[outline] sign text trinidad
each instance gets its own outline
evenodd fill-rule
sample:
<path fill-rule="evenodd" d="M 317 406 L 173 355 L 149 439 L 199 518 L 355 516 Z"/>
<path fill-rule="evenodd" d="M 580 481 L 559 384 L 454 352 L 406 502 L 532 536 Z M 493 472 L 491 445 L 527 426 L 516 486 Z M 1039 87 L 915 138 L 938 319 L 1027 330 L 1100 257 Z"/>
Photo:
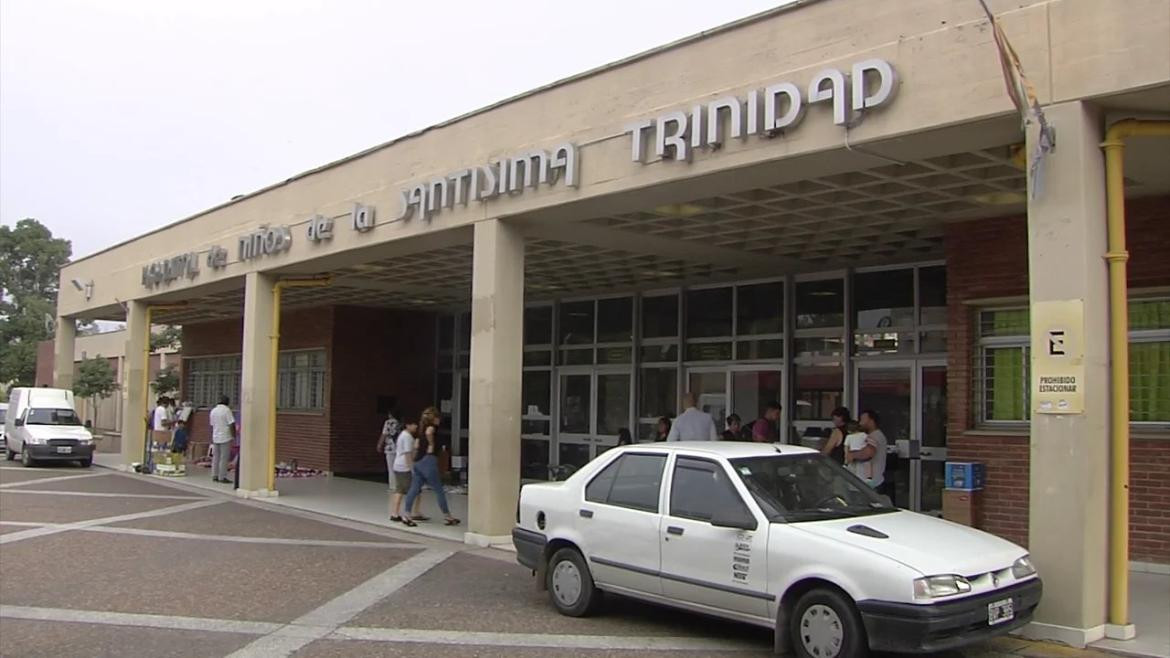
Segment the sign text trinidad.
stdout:
<path fill-rule="evenodd" d="M 696 148 L 716 148 L 728 138 L 743 139 L 753 135 L 775 136 L 797 125 L 803 118 L 807 104 L 831 104 L 835 125 L 850 126 L 852 116 L 880 106 L 890 100 L 897 88 L 897 76 L 891 65 L 883 59 L 869 59 L 853 64 L 851 74 L 832 68 L 819 71 L 807 86 L 807 95 L 795 84 L 785 81 L 774 82 L 761 89 L 750 89 L 744 98 L 728 95 L 711 101 L 627 124 L 624 131 L 631 136 L 631 160 L 647 163 L 648 139 L 657 158 L 689 161 Z"/>

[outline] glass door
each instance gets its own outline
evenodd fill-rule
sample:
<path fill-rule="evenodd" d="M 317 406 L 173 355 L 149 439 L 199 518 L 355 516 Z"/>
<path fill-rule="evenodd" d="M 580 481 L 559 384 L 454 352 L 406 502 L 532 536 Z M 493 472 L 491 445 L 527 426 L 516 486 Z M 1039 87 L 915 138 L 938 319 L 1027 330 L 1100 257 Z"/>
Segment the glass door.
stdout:
<path fill-rule="evenodd" d="M 564 466 L 581 467 L 616 444 L 619 428 L 629 428 L 632 410 L 631 375 L 629 370 L 591 370 L 565 370 L 560 374 L 559 419 L 557 446 L 558 465 Z"/>
<path fill-rule="evenodd" d="M 919 363 L 920 435 L 921 440 L 920 459 L 917 463 L 920 470 L 920 503 L 917 510 L 940 517 L 942 509 L 942 495 L 945 484 L 944 468 L 947 457 L 947 368 L 943 360 Z"/>
<path fill-rule="evenodd" d="M 911 470 L 912 443 L 915 439 L 916 430 L 913 416 L 915 371 L 913 363 L 883 361 L 879 363 L 858 363 L 856 381 L 858 406 L 855 415 L 859 417 L 862 411 L 869 409 L 878 413 L 881 420 L 880 428 L 888 439 L 887 458 L 884 480 L 891 484 L 890 492 L 895 505 L 909 509 L 916 509 L 917 486 Z"/>
<path fill-rule="evenodd" d="M 866 409 L 873 409 L 881 415 L 881 427 L 889 442 L 885 480 L 893 483 L 893 501 L 900 507 L 937 515 L 941 513 L 945 462 L 947 457 L 946 440 L 947 405 L 947 368 L 943 359 L 920 360 L 914 361 L 886 361 L 859 364 L 857 368 L 857 414 Z"/>
<path fill-rule="evenodd" d="M 593 392 L 593 373 L 589 371 L 562 371 L 559 377 L 559 420 L 557 440 L 557 465 L 570 465 L 578 469 L 592 459 L 592 423 L 594 399 Z"/>
<path fill-rule="evenodd" d="M 764 416 L 767 405 L 772 402 L 780 402 L 783 398 L 783 370 L 779 368 L 762 368 L 758 366 L 739 367 L 732 368 L 730 373 L 731 391 L 731 409 L 739 417 L 745 428 L 754 421 Z M 788 433 L 782 426 L 782 421 L 777 420 L 773 437 L 774 441 L 786 440 Z"/>

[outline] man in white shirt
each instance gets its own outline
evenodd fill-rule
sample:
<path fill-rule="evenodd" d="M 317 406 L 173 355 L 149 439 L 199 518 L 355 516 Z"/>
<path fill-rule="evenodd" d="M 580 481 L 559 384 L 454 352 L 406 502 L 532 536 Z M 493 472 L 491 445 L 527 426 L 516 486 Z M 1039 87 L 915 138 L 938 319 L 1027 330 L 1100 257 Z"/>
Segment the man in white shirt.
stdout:
<path fill-rule="evenodd" d="M 710 414 L 697 409 L 695 395 L 688 391 L 683 397 L 682 404 L 684 410 L 675 420 L 667 437 L 667 441 L 718 441 L 719 437 L 713 420 Z"/>
<path fill-rule="evenodd" d="M 880 415 L 874 410 L 863 410 L 859 416 L 858 422 L 862 430 L 866 432 L 865 446 L 859 450 L 848 450 L 846 458 L 847 463 L 854 464 L 869 462 L 865 471 L 868 475 L 867 482 L 878 492 L 888 495 L 892 494 L 892 487 L 885 487 L 884 473 L 886 469 L 887 448 L 888 440 L 880 428 Z"/>
<path fill-rule="evenodd" d="M 213 454 L 213 480 L 217 482 L 231 483 L 227 476 L 231 450 L 231 445 L 236 436 L 235 419 L 229 405 L 230 401 L 228 397 L 224 396 L 220 400 L 218 405 L 212 409 L 209 415 L 209 420 L 212 432 Z"/>

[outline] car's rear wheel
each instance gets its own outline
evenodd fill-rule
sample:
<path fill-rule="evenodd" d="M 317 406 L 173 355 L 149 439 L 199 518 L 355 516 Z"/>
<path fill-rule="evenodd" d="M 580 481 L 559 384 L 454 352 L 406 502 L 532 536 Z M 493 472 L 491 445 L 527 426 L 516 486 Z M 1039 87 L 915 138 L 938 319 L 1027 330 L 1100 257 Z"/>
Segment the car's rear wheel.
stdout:
<path fill-rule="evenodd" d="M 16 455 L 17 454 L 10 449 L 6 447 L 5 449 L 7 461 L 11 461 L 15 460 Z"/>
<path fill-rule="evenodd" d="M 552 603 L 561 614 L 576 617 L 587 616 L 596 610 L 602 598 L 602 593 L 595 586 L 589 570 L 582 555 L 574 548 L 563 548 L 555 552 L 546 569 L 547 587 Z"/>
<path fill-rule="evenodd" d="M 806 593 L 797 601 L 791 616 L 791 641 L 796 655 L 805 658 L 861 658 L 869 655 L 867 635 L 859 615 L 852 601 L 838 590 L 819 587 Z"/>

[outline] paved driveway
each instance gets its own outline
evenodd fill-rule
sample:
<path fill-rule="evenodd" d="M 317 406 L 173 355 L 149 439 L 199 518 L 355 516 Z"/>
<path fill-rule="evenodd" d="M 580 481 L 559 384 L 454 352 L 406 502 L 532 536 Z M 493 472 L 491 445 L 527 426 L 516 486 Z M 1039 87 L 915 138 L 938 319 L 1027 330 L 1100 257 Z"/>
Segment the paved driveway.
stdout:
<path fill-rule="evenodd" d="M 498 550 L 484 550 L 188 488 L 178 483 L 96 469 L 64 468 L 25 469 L 7 464 L 0 468 L 0 651 L 3 656 L 534 656 L 582 656 L 771 655 L 768 631 L 612 598 L 598 617 L 574 620 L 556 614 L 512 555 Z M 1007 638 L 951 656 L 1094 655 Z"/>

